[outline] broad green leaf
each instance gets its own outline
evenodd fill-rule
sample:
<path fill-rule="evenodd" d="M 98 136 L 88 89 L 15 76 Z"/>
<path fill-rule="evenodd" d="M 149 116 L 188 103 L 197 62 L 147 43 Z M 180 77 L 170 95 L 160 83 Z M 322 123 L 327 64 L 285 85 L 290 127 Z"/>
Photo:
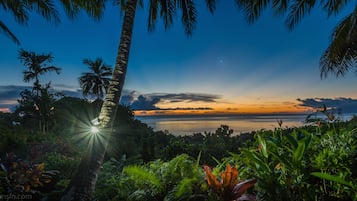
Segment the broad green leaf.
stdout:
<path fill-rule="evenodd" d="M 263 139 L 259 134 L 258 137 L 258 143 L 260 144 L 262 153 L 264 154 L 262 155 L 266 158 L 268 158 L 267 147 L 267 145 L 265 139 Z"/>
<path fill-rule="evenodd" d="M 199 164 L 201 157 L 202 151 L 200 151 L 197 157 L 196 164 L 196 168 L 199 168 Z"/>
<path fill-rule="evenodd" d="M 331 181 L 341 184 L 346 185 L 350 187 L 355 188 L 353 184 L 351 182 L 347 182 L 347 181 L 337 176 L 331 175 L 327 173 L 318 172 L 314 172 L 310 174 L 316 177 L 317 177 Z"/>
<path fill-rule="evenodd" d="M 149 183 L 161 189 L 162 187 L 162 186 L 159 179 L 152 173 L 141 167 L 137 166 L 127 166 L 123 171 L 130 176 L 134 177 L 137 181 L 144 181 Z"/>
<path fill-rule="evenodd" d="M 262 169 L 261 170 L 266 172 L 270 172 L 270 170 L 269 165 L 262 160 L 257 154 L 248 150 L 243 150 L 243 153 L 249 158 L 250 162 L 253 162 L 257 170 L 258 170 Z"/>
<path fill-rule="evenodd" d="M 310 143 L 311 144 L 313 136 L 309 133 L 308 133 L 304 135 L 306 136 L 305 137 L 304 140 L 306 148 L 309 147 Z"/>
<path fill-rule="evenodd" d="M 192 193 L 193 183 L 197 181 L 197 179 L 195 178 L 186 178 L 182 179 L 179 183 L 176 188 L 177 188 L 177 191 L 175 193 L 175 198 L 179 198 L 181 197 L 185 194 L 189 192 L 190 194 Z"/>
<path fill-rule="evenodd" d="M 297 149 L 298 145 L 298 141 L 291 135 L 289 133 L 287 136 L 286 134 L 287 141 L 288 139 L 289 144 L 291 144 L 294 150 Z"/>
<path fill-rule="evenodd" d="M 304 143 L 300 141 L 298 144 L 298 146 L 296 150 L 294 151 L 293 155 L 293 159 L 295 162 L 300 161 L 301 161 L 301 160 L 303 157 L 305 150 L 306 146 L 305 148 L 305 143 Z"/>

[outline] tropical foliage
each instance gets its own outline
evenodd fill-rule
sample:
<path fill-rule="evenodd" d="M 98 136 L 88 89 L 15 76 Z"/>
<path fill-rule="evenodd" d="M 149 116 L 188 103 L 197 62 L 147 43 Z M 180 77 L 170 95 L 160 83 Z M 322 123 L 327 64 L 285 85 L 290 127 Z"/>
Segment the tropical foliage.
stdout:
<path fill-rule="evenodd" d="M 189 136 L 177 136 L 162 132 L 155 132 L 145 124 L 135 119 L 132 112 L 125 107 L 120 107 L 117 114 L 122 121 L 116 121 L 115 128 L 98 180 L 94 197 L 99 200 L 161 200 L 165 199 L 176 200 L 221 200 L 234 199 L 281 200 L 289 199 L 294 200 L 353 200 L 356 193 L 356 172 L 353 168 L 356 164 L 356 117 L 348 122 L 331 121 L 332 115 L 326 111 L 326 121 L 321 118 L 304 128 L 288 129 L 278 128 L 273 131 L 261 131 L 240 136 L 231 136 L 229 126 L 222 125 L 215 133 L 199 133 Z M 61 171 L 53 177 L 53 182 L 29 188 L 37 191 L 36 196 L 56 200 L 68 185 L 78 166 L 80 157 L 88 145 L 88 128 L 85 124 L 99 113 L 101 102 L 88 102 L 82 99 L 65 97 L 54 102 L 55 109 L 53 117 L 55 122 L 48 133 L 29 132 L 23 123 L 13 124 L 18 118 L 13 114 L 0 114 L 1 141 L 0 145 L 2 158 L 6 158 L 6 153 L 14 152 L 22 158 L 25 164 L 44 164 L 45 169 Z M 256 178 L 256 184 L 246 192 L 252 196 L 243 195 L 237 186 L 243 187 L 246 183 L 249 187 L 255 182 Z M 205 165 L 203 169 L 201 164 L 206 164 L 210 167 L 215 166 L 212 170 Z"/>
<path fill-rule="evenodd" d="M 59 17 L 53 1 L 48 1 L 38 0 L 34 1 L 22 0 L 15 1 L 1 0 L 0 3 L 0 8 L 5 12 L 10 12 L 13 16 L 16 22 L 23 25 L 26 25 L 29 19 L 30 12 L 35 11 L 47 20 L 50 21 L 59 22 Z M 6 24 L 5 22 L 0 19 L 0 30 L 16 44 L 20 44 L 19 40 Z"/>
<path fill-rule="evenodd" d="M 310 132 L 302 128 L 292 130 L 288 132 L 286 130 L 278 129 L 272 132 L 261 132 L 256 135 L 256 139 L 255 146 L 242 149 L 240 154 L 231 153 L 232 156 L 226 159 L 236 161 L 236 163 L 240 163 L 245 175 L 257 177 L 257 197 L 262 200 L 350 200 L 355 199 L 356 191 L 356 178 L 354 175 L 353 167 L 355 164 L 354 158 L 356 157 L 356 136 L 357 138 L 356 124 L 352 130 L 341 127 L 337 130 L 337 123 L 325 123 L 326 128 L 320 124 L 320 127 L 316 126 L 316 132 Z"/>
<path fill-rule="evenodd" d="M 27 195 L 25 194 L 31 195 L 31 198 L 35 200 L 35 195 L 38 199 L 40 193 L 46 192 L 43 187 L 50 185 L 54 178 L 60 171 L 55 170 L 45 171 L 43 163 L 39 164 L 29 164 L 19 159 L 12 153 L 9 154 L 7 154 L 4 160 L 0 162 L 0 181 L 1 185 L 0 192 L 3 195 L 9 195 L 11 194 L 16 195 L 20 194 Z"/>
<path fill-rule="evenodd" d="M 216 177 L 217 176 L 213 175 L 209 167 L 207 166 L 203 166 L 206 174 L 206 179 L 209 186 L 220 196 L 223 201 L 230 201 L 235 200 L 233 201 L 246 200 L 256 200 L 254 195 L 243 194 L 246 190 L 252 187 L 256 183 L 256 179 L 251 179 L 239 182 L 238 179 L 238 171 L 235 167 L 231 167 L 228 163 L 226 166 L 225 172 L 224 170 L 221 174 L 221 178 L 220 182 Z"/>
<path fill-rule="evenodd" d="M 56 23 L 60 23 L 60 17 L 58 11 L 56 7 L 57 6 L 56 1 L 50 0 L 18 0 L 14 1 L 10 0 L 0 0 L 0 11 L 6 13 L 10 13 L 13 17 L 17 24 L 23 25 L 27 25 L 30 18 L 32 11 L 40 15 L 48 21 Z M 74 0 L 70 1 L 66 0 L 61 0 L 60 3 L 63 7 L 70 18 L 73 19 L 77 16 L 80 11 L 83 10 L 95 19 L 100 19 L 105 4 L 105 0 Z M 15 44 L 20 44 L 20 41 L 14 33 L 10 29 L 4 21 L 0 19 L 0 31 L 12 40 Z"/>

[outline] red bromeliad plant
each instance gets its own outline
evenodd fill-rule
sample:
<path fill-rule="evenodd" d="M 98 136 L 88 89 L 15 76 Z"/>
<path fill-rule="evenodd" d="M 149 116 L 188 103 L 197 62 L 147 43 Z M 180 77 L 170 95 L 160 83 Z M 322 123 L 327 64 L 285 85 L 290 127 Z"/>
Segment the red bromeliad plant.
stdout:
<path fill-rule="evenodd" d="M 228 164 L 227 163 L 226 170 L 221 173 L 221 177 L 220 181 L 218 180 L 216 176 L 212 174 L 211 170 L 208 166 L 204 165 L 203 167 L 206 174 L 206 179 L 209 186 L 225 201 L 252 201 L 256 200 L 254 195 L 243 194 L 246 190 L 252 187 L 253 187 L 256 182 L 256 179 L 252 179 L 246 180 L 239 182 L 238 179 L 238 170 L 234 167 L 232 167 Z"/>

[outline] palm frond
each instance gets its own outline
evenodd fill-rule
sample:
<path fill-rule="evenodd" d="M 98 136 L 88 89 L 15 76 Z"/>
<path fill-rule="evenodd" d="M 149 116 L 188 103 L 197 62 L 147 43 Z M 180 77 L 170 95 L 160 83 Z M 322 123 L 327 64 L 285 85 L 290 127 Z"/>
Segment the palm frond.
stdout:
<path fill-rule="evenodd" d="M 0 20 L 0 30 L 15 43 L 18 45 L 20 44 L 20 41 L 18 39 L 5 24 Z"/>
<path fill-rule="evenodd" d="M 54 3 L 52 0 L 24 0 L 24 2 L 27 8 L 31 9 L 29 10 L 34 10 L 47 20 L 55 23 L 59 23 L 60 21 L 59 15 Z"/>
<path fill-rule="evenodd" d="M 289 0 L 273 0 L 272 6 L 274 11 L 274 14 L 277 16 L 281 16 L 285 14 L 288 8 L 289 4 Z"/>
<path fill-rule="evenodd" d="M 152 185 L 152 187 L 159 188 L 157 189 L 162 189 L 163 187 L 159 179 L 156 175 L 148 171 L 144 168 L 139 166 L 128 166 L 124 168 L 123 172 L 129 175 L 130 176 L 134 177 L 137 181 L 141 181 L 147 184 Z"/>
<path fill-rule="evenodd" d="M 4 10 L 12 13 L 16 22 L 20 24 L 25 25 L 27 24 L 29 18 L 28 15 L 28 9 L 24 3 L 22 2 L 24 1 L 14 1 L 9 0 L 5 1 L 1 1 L 1 4 Z"/>
<path fill-rule="evenodd" d="M 298 24 L 305 15 L 305 14 L 309 14 L 313 7 L 315 6 L 316 0 L 294 0 L 296 1 L 292 1 L 292 3 L 290 7 L 289 8 L 289 13 L 287 18 L 285 22 L 288 28 L 291 30 Z"/>
<path fill-rule="evenodd" d="M 67 15 L 70 19 L 72 19 L 76 18 L 80 10 L 79 7 L 72 3 L 74 2 L 70 0 L 61 0 L 61 3 Z"/>
<path fill-rule="evenodd" d="M 246 18 L 249 23 L 254 23 L 260 16 L 263 10 L 264 9 L 265 9 L 269 2 L 269 0 L 236 0 L 236 4 L 237 4 L 239 8 L 243 9 L 243 11 L 245 14 Z"/>
<path fill-rule="evenodd" d="M 356 22 L 357 16 L 357 6 L 354 11 L 337 25 L 333 32 L 331 39 L 331 42 L 320 59 L 320 66 L 321 78 L 326 77 L 330 73 L 334 74 L 337 76 L 342 76 L 352 67 L 356 67 L 357 55 L 357 26 Z"/>
<path fill-rule="evenodd" d="M 345 6 L 349 1 L 350 0 L 321 0 L 321 4 L 323 4 L 323 9 L 327 11 L 329 17 L 330 16 L 333 14 L 335 15 L 339 13 Z"/>
<path fill-rule="evenodd" d="M 175 200 L 179 199 L 178 198 L 182 199 L 185 196 L 189 196 L 191 195 L 193 190 L 193 186 L 196 184 L 197 180 L 197 178 L 183 178 L 178 184 L 173 190 L 174 190 Z"/>
<path fill-rule="evenodd" d="M 106 0 L 61 0 L 62 5 L 64 8 L 68 16 L 72 19 L 76 18 L 80 10 L 84 10 L 89 16 L 96 20 L 100 20 L 104 12 Z"/>
<path fill-rule="evenodd" d="M 197 11 L 193 0 L 177 0 L 178 9 L 179 8 L 180 8 L 182 12 L 182 16 L 181 19 L 187 36 L 191 36 L 196 24 Z"/>
<path fill-rule="evenodd" d="M 150 0 L 149 7 L 148 25 L 148 31 L 150 32 L 154 30 L 155 29 L 156 23 L 158 12 L 158 1 L 156 0 Z"/>
<path fill-rule="evenodd" d="M 217 0 L 204 0 L 206 1 L 206 5 L 211 13 L 213 13 L 215 11 L 216 7 Z"/>
<path fill-rule="evenodd" d="M 61 68 L 53 66 L 47 66 L 49 67 L 45 67 L 41 69 L 40 74 L 43 74 L 49 72 L 53 72 L 53 71 L 57 73 L 58 74 L 60 74 L 61 70 Z"/>
<path fill-rule="evenodd" d="M 172 26 L 173 22 L 173 17 L 176 13 L 176 11 L 175 2 L 172 0 L 160 0 L 159 3 L 161 8 L 160 11 L 160 16 L 163 20 L 165 28 L 165 30 L 166 30 Z"/>
<path fill-rule="evenodd" d="M 23 71 L 24 77 L 23 81 L 24 80 L 26 82 L 28 82 L 35 78 L 35 74 L 33 72 L 29 71 Z"/>

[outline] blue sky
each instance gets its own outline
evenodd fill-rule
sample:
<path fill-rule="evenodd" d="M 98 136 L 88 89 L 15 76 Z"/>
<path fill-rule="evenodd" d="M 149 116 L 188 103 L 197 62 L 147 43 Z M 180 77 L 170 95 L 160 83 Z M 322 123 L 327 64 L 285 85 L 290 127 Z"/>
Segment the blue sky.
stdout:
<path fill-rule="evenodd" d="M 127 77 L 124 88 L 127 104 L 147 105 L 148 110 L 143 109 L 137 114 L 147 114 L 185 112 L 214 113 L 285 112 L 304 111 L 312 108 L 306 104 L 312 100 L 322 105 L 327 100 L 331 102 L 341 100 L 351 108 L 356 108 L 357 90 L 357 77 L 353 70 L 344 77 L 338 78 L 332 75 L 325 79 L 320 79 L 319 58 L 328 44 L 334 25 L 352 10 L 353 4 L 348 6 L 340 15 L 329 17 L 318 7 L 302 20 L 293 31 L 289 31 L 284 24 L 284 17 L 274 17 L 270 11 L 264 12 L 257 22 L 251 25 L 246 22 L 242 14 L 233 1 L 218 1 L 216 12 L 212 15 L 205 7 L 204 1 L 200 1 L 197 25 L 192 37 L 186 37 L 178 15 L 173 27 L 165 32 L 160 21 L 154 32 L 147 33 L 147 14 L 144 9 L 137 11 Z M 17 90 L 32 85 L 22 82 L 22 73 L 25 69 L 17 59 L 18 50 L 22 48 L 40 53 L 52 53 L 54 60 L 53 64 L 63 69 L 61 75 L 49 74 L 41 77 L 40 81 L 44 83 L 51 80 L 53 86 L 59 90 L 72 91 L 72 95 L 79 90 L 78 77 L 88 69 L 81 61 L 85 58 L 95 59 L 100 56 L 108 64 L 113 66 L 117 52 L 122 20 L 118 8 L 109 5 L 101 22 L 95 22 L 83 14 L 77 20 L 71 21 L 64 17 L 59 25 L 52 25 L 36 15 L 32 15 L 27 27 L 17 25 L 9 14 L 1 18 L 17 36 L 22 43 L 19 47 L 1 33 L 0 42 L 4 48 L 0 51 L 0 108 L 9 107 L 15 103 Z M 347 110 L 352 112 L 357 110 Z"/>

